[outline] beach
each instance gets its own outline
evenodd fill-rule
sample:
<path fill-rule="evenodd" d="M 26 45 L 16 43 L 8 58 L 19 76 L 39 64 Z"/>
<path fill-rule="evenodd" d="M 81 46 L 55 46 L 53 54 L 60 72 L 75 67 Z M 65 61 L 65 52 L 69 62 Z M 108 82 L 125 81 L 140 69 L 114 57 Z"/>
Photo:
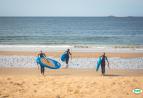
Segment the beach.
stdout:
<path fill-rule="evenodd" d="M 143 26 L 143 17 L 0 17 L 0 98 L 143 98 L 143 93 L 137 94 L 133 93 L 133 90 L 137 88 L 143 90 Z M 35 60 L 38 54 L 41 50 L 46 53 L 47 57 L 58 61 L 62 65 L 60 69 L 53 70 L 46 68 L 45 76 L 42 76 Z M 106 72 L 105 76 L 101 76 L 101 67 L 97 73 L 96 70 L 96 66 L 98 57 L 102 55 L 104 51 L 105 52 L 110 64 L 110 70 L 106 65 Z M 72 59 L 69 60 L 69 69 L 64 69 L 66 64 L 60 60 L 61 55 L 69 48 L 72 54 Z"/>
<path fill-rule="evenodd" d="M 105 77 L 101 76 L 100 72 L 96 72 L 95 70 L 86 69 L 82 70 L 78 69 L 79 70 L 73 69 L 68 69 L 50 70 L 46 69 L 46 71 L 45 76 L 40 75 L 39 70 L 35 68 L 0 68 L 0 98 L 142 98 L 143 94 L 143 93 L 139 94 L 134 94 L 132 91 L 133 89 L 138 88 L 142 89 L 143 87 L 143 70 L 110 70 Z"/>
<path fill-rule="evenodd" d="M 77 49 L 72 49 L 72 59 L 69 65 L 69 69 L 64 69 L 64 65 L 59 59 L 60 55 L 65 51 L 63 50 L 46 52 L 46 55 L 51 58 L 55 59 L 62 64 L 62 68 L 56 70 L 52 70 L 47 68 L 46 69 L 45 77 L 41 75 L 35 62 L 35 58 L 38 52 L 32 51 L 18 51 L 14 50 L 10 51 L 0 51 L 0 98 L 142 98 L 143 93 L 139 94 L 135 94 L 132 90 L 136 88 L 143 89 L 143 65 L 142 67 L 143 52 L 139 51 L 139 52 L 134 50 L 126 52 L 127 51 L 113 52 L 106 52 L 109 59 L 111 69 L 107 68 L 105 76 L 101 76 L 101 71 L 96 72 L 95 67 L 97 58 L 103 53 L 96 51 L 92 52 L 87 50 L 86 51 L 80 50 L 83 52 L 77 51 L 73 51 Z"/>

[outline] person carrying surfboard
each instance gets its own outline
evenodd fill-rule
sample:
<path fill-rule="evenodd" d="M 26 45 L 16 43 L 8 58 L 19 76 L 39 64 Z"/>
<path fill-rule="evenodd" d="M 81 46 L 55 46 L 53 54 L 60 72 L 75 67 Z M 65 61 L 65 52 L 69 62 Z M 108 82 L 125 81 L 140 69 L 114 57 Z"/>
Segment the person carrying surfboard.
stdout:
<path fill-rule="evenodd" d="M 111 68 L 109 66 L 109 62 L 107 58 L 107 55 L 106 57 L 104 52 L 103 55 L 101 57 L 101 69 L 102 75 L 105 75 L 105 70 L 106 60 L 108 64 L 108 68 Z"/>
<path fill-rule="evenodd" d="M 45 58 L 46 56 L 46 54 L 41 51 L 38 53 L 38 57 Z M 45 70 L 45 66 L 40 65 L 40 70 L 42 75 L 44 75 Z M 38 68 L 39 70 L 39 65 Z"/>
<path fill-rule="evenodd" d="M 68 68 L 68 66 L 70 55 L 72 59 L 72 55 L 69 48 L 68 50 L 67 48 L 67 51 L 65 51 L 67 55 L 66 60 L 66 68 Z"/>

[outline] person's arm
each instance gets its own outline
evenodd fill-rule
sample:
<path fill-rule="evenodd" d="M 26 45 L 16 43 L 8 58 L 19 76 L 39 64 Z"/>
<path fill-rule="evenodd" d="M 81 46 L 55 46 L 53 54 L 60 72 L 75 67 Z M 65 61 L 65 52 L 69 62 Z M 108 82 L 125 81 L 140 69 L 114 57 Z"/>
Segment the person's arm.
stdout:
<path fill-rule="evenodd" d="M 71 57 L 71 61 L 72 59 L 72 55 L 70 51 L 69 53 Z"/>
<path fill-rule="evenodd" d="M 108 64 L 108 68 L 110 68 L 108 58 L 106 56 L 106 60 Z"/>
<path fill-rule="evenodd" d="M 44 52 L 43 56 L 46 58 L 46 54 Z"/>
<path fill-rule="evenodd" d="M 39 71 L 39 65 L 36 61 L 38 69 Z M 39 52 L 37 56 L 39 57 L 40 56 Z"/>
<path fill-rule="evenodd" d="M 38 54 L 38 58 L 40 56 L 39 52 Z"/>
<path fill-rule="evenodd" d="M 37 63 L 38 71 L 39 69 L 39 64 Z"/>

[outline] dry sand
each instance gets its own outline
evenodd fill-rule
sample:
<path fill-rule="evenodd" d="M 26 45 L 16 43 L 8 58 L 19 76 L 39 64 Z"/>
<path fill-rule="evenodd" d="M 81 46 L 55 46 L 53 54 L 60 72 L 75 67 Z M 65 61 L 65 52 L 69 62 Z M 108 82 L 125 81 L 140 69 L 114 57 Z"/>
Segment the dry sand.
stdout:
<path fill-rule="evenodd" d="M 40 75 L 40 73 L 38 69 L 26 68 L 0 68 L 0 98 L 143 98 L 143 93 L 139 94 L 134 94 L 132 91 L 133 89 L 138 88 L 143 89 L 143 70 L 111 70 L 107 72 L 107 76 L 101 76 L 100 73 L 90 69 L 70 69 L 50 70 L 46 69 L 46 71 L 45 76 Z"/>

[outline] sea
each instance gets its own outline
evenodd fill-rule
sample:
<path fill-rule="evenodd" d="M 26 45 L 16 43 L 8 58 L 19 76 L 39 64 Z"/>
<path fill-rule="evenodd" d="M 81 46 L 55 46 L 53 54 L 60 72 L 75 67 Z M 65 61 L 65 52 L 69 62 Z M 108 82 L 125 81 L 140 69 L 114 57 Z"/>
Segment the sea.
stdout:
<path fill-rule="evenodd" d="M 0 17 L 0 45 L 62 45 L 112 45 L 143 45 L 143 17 Z"/>
<path fill-rule="evenodd" d="M 21 51 L 27 49 L 32 49 L 36 50 L 36 46 L 41 48 L 39 49 L 51 49 L 47 51 L 52 50 L 56 48 L 58 52 L 58 49 L 63 46 L 61 45 L 68 46 L 72 46 L 74 45 L 78 48 L 82 48 L 85 44 L 85 46 L 92 46 L 96 45 L 111 46 L 111 45 L 116 46 L 143 46 L 143 17 L 0 17 L 0 50 L 4 51 L 7 50 L 16 50 L 16 49 Z M 35 57 L 33 56 L 7 56 L 1 55 L 0 58 L 0 67 L 36 67 Z M 143 69 L 143 59 L 142 57 L 134 58 L 122 58 L 112 57 L 114 58 L 109 58 L 109 60 L 111 68 L 116 69 Z M 94 68 L 95 70 L 97 59 L 98 58 L 73 58 L 69 63 L 69 67 L 72 68 Z M 60 58 L 55 58 L 51 57 L 49 58 L 55 59 L 61 63 L 62 65 L 66 65 L 62 62 L 61 62 Z M 89 53 L 92 49 L 87 49 Z M 128 50 L 124 50 L 122 51 L 128 52 Z M 102 48 L 101 48 L 101 50 L 106 50 Z M 121 52 L 121 48 L 118 52 L 120 52 Z M 78 47 L 81 45 L 82 47 Z M 42 46 L 46 46 L 46 48 L 44 47 Z M 108 49 L 111 51 L 113 50 Z M 141 52 L 143 51 L 142 49 Z"/>

